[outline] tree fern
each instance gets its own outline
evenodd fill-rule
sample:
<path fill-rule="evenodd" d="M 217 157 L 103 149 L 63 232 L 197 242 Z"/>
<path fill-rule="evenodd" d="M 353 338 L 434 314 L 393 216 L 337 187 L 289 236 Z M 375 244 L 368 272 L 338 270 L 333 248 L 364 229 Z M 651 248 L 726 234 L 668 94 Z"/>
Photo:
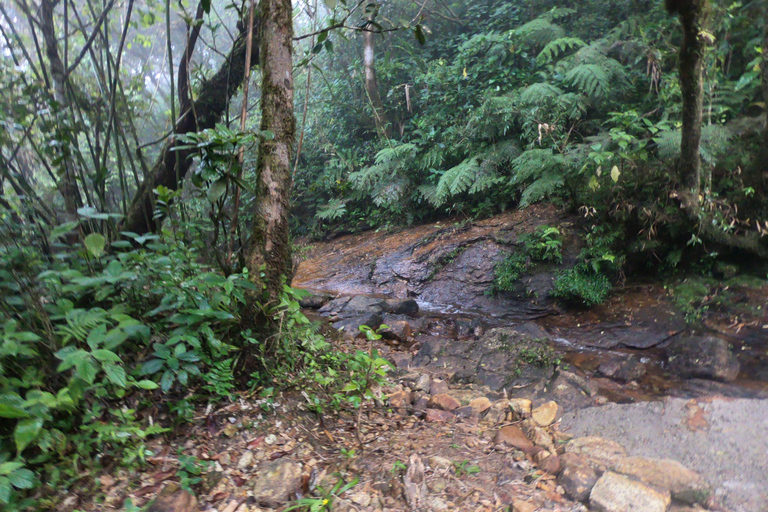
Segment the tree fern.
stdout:
<path fill-rule="evenodd" d="M 523 45 L 532 48 L 543 48 L 552 41 L 563 38 L 565 34 L 563 28 L 553 23 L 548 19 L 541 17 L 531 21 L 512 31 L 511 35 Z"/>
<path fill-rule="evenodd" d="M 610 87 L 610 74 L 606 72 L 606 69 L 598 64 L 580 64 L 569 71 L 565 76 L 565 80 L 575 86 L 579 91 L 588 96 L 593 97 L 605 97 Z"/>
<path fill-rule="evenodd" d="M 461 194 L 469 189 L 475 181 L 480 168 L 480 164 L 475 156 L 466 159 L 456 166 L 446 171 L 441 177 L 438 183 L 436 194 L 438 198 L 447 198 L 453 195 Z"/>
<path fill-rule="evenodd" d="M 336 220 L 342 217 L 346 214 L 346 204 L 342 199 L 334 198 L 325 205 L 319 208 L 315 216 L 318 220 L 331 221 Z"/>
<path fill-rule="evenodd" d="M 700 148 L 700 155 L 705 163 L 712 166 L 716 165 L 718 157 L 724 153 L 728 148 L 728 142 L 731 138 L 732 134 L 725 126 L 719 125 L 705 125 L 702 129 L 702 134 Z M 680 157 L 680 147 L 682 138 L 679 130 L 665 130 L 657 133 L 653 139 L 657 146 L 657 154 L 660 159 L 665 160 L 673 160 Z"/>
<path fill-rule="evenodd" d="M 519 203 L 519 208 L 524 208 L 551 195 L 564 185 L 564 178 L 562 174 L 550 170 L 545 172 L 525 189 L 521 195 Z"/>
<path fill-rule="evenodd" d="M 549 83 L 535 83 L 522 90 L 519 95 L 519 101 L 523 104 L 538 104 L 543 102 L 546 100 L 553 100 L 563 94 L 562 90 L 556 86 Z"/>
<path fill-rule="evenodd" d="M 557 57 L 569 50 L 586 46 L 586 43 L 581 39 L 573 37 L 564 37 L 549 42 L 542 50 L 537 57 L 537 64 L 542 65 L 553 61 Z"/>

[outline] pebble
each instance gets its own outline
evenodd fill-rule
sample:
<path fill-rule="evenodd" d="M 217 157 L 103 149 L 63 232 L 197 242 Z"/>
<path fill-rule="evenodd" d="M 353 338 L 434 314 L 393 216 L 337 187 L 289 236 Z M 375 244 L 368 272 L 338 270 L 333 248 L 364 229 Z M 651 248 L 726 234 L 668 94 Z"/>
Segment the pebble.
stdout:
<path fill-rule="evenodd" d="M 541 427 L 545 427 L 551 425 L 555 420 L 558 414 L 559 408 L 558 404 L 553 401 L 549 401 L 534 409 L 533 409 L 531 414 L 534 422 Z"/>

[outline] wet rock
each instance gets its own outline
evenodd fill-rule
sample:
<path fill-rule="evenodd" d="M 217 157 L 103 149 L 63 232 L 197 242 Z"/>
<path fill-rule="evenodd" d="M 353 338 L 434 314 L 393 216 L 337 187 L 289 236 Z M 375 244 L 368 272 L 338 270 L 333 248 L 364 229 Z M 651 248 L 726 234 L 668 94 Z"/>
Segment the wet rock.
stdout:
<path fill-rule="evenodd" d="M 645 366 L 633 355 L 628 357 L 613 357 L 601 362 L 598 368 L 598 372 L 602 375 L 620 381 L 628 382 L 639 379 L 645 374 L 646 370 Z"/>
<path fill-rule="evenodd" d="M 418 303 L 413 299 L 398 299 L 386 299 L 383 306 L 385 312 L 392 314 L 409 315 L 413 316 L 417 314 L 419 310 Z"/>
<path fill-rule="evenodd" d="M 612 468 L 623 458 L 627 456 L 625 448 L 618 443 L 610 440 L 595 436 L 574 438 L 565 445 L 565 452 L 578 455 L 585 459 L 595 471 L 599 475 L 607 470 Z"/>
<path fill-rule="evenodd" d="M 174 483 L 165 487 L 154 501 L 149 506 L 145 512 L 198 512 L 199 510 L 197 499 L 191 494 L 185 490 L 179 489 L 178 485 Z"/>
<path fill-rule="evenodd" d="M 556 400 L 561 406 L 567 410 L 578 409 L 594 405 L 594 397 L 598 395 L 597 386 L 585 378 L 572 372 L 558 368 L 555 378 L 547 384 L 547 390 L 544 396 Z"/>
<path fill-rule="evenodd" d="M 483 332 L 482 322 L 478 319 L 459 318 L 455 320 L 455 335 L 459 338 L 476 338 L 482 336 Z"/>
<path fill-rule="evenodd" d="M 318 293 L 312 293 L 307 296 L 300 299 L 299 303 L 302 308 L 309 309 L 319 309 L 329 302 L 332 298 L 332 296 L 328 294 Z"/>
<path fill-rule="evenodd" d="M 566 453 L 560 457 L 561 471 L 558 476 L 557 483 L 563 487 L 567 496 L 576 501 L 586 502 L 589 497 L 591 491 L 598 479 L 597 474 L 586 460 L 576 454 L 570 453 Z"/>
<path fill-rule="evenodd" d="M 424 504 L 427 493 L 427 488 L 425 478 L 425 467 L 421 459 L 418 454 L 412 454 L 409 459 L 409 463 L 408 468 L 404 477 L 404 493 L 408 504 L 412 510 L 418 509 Z"/>
<path fill-rule="evenodd" d="M 599 512 L 666 512 L 671 502 L 670 493 L 656 489 L 621 475 L 609 471 L 603 474 L 593 488 L 590 494 L 590 509 Z"/>
<path fill-rule="evenodd" d="M 511 447 L 516 448 L 527 453 L 532 453 L 535 445 L 530 441 L 519 427 L 512 425 L 501 428 L 497 433 L 494 439 L 494 444 L 505 444 Z"/>
<path fill-rule="evenodd" d="M 683 377 L 692 378 L 702 378 L 730 382 L 735 380 L 740 370 L 740 363 L 730 349 L 727 340 L 713 336 L 688 336 L 675 338 L 667 349 L 669 367 L 671 371 Z"/>
<path fill-rule="evenodd" d="M 426 410 L 425 421 L 432 423 L 438 423 L 451 421 L 454 417 L 454 414 L 451 412 L 442 410 L 427 408 Z"/>
<path fill-rule="evenodd" d="M 436 380 L 431 381 L 430 388 L 430 394 L 433 395 L 445 394 L 449 390 L 447 382 L 439 379 L 434 379 Z"/>
<path fill-rule="evenodd" d="M 343 319 L 337 322 L 333 323 L 333 327 L 339 330 L 342 330 L 354 338 L 362 334 L 359 328 L 361 325 L 365 325 L 374 330 L 378 329 L 382 322 L 382 317 L 380 313 L 370 312 L 349 318 Z"/>
<path fill-rule="evenodd" d="M 429 407 L 435 409 L 439 409 L 445 411 L 453 411 L 461 406 L 461 402 L 455 398 L 445 393 L 440 394 L 432 396 L 429 401 Z"/>
<path fill-rule="evenodd" d="M 386 300 L 359 295 L 351 298 L 349 302 L 346 303 L 339 313 L 340 318 L 351 317 L 373 312 L 382 314 L 386 308 Z"/>
<path fill-rule="evenodd" d="M 301 465 L 288 459 L 280 459 L 262 465 L 252 481 L 253 489 L 253 496 L 259 506 L 276 508 L 281 506 L 293 499 L 296 493 L 300 489 L 302 480 L 302 470 Z"/>
<path fill-rule="evenodd" d="M 399 343 L 405 342 L 412 336 L 412 330 L 410 325 L 407 321 L 401 320 L 397 320 L 384 324 L 388 327 L 381 330 L 380 333 L 384 339 L 395 341 Z"/>
<path fill-rule="evenodd" d="M 531 416 L 534 422 L 541 427 L 545 427 L 551 425 L 557 417 L 559 411 L 559 407 L 557 403 L 553 401 L 549 401 L 532 410 Z"/>
<path fill-rule="evenodd" d="M 673 499 L 690 504 L 706 504 L 711 494 L 711 487 L 699 474 L 687 468 L 678 462 L 670 459 L 658 459 L 639 457 L 627 457 L 619 461 L 614 468 L 615 472 L 632 477 L 650 485 L 669 490 Z"/>

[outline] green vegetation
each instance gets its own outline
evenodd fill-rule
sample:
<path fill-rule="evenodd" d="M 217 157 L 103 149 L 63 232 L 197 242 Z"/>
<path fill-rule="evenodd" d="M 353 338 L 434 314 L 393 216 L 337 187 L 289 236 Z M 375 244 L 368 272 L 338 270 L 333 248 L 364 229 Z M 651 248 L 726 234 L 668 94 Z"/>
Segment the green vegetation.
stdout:
<path fill-rule="evenodd" d="M 562 234 L 557 228 L 549 226 L 540 226 L 535 231 L 519 238 L 517 249 L 496 265 L 495 272 L 496 276 L 493 285 L 489 290 L 489 295 L 501 291 L 511 291 L 515 290 L 521 277 L 530 271 L 535 264 L 547 262 L 557 264 L 562 262 Z"/>

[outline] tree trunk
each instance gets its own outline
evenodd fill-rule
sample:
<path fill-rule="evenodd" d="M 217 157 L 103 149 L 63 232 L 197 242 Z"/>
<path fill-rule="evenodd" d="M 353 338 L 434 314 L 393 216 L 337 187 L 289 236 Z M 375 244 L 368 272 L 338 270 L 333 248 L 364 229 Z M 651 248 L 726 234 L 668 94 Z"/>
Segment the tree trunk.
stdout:
<path fill-rule="evenodd" d="M 180 66 L 178 81 L 180 92 L 181 114 L 174 131 L 177 136 L 210 128 L 214 128 L 228 108 L 230 101 L 243 82 L 245 75 L 247 24 L 240 23 L 239 27 L 240 31 L 229 54 L 215 75 L 203 82 L 198 93 L 198 99 L 191 103 L 185 100 L 189 94 L 183 94 L 188 82 L 186 63 L 191 56 L 191 52 L 186 52 Z M 174 191 L 178 188 L 192 164 L 191 152 L 174 150 L 177 146 L 181 145 L 176 137 L 171 137 L 165 144 L 155 164 L 136 192 L 127 214 L 120 227 L 121 231 L 129 231 L 141 234 L 158 231 L 160 224 L 159 220 L 153 218 L 154 203 L 154 189 L 161 185 Z M 258 38 L 254 38 L 252 45 L 251 66 L 259 64 Z M 190 44 L 194 43 L 191 37 Z"/>
<path fill-rule="evenodd" d="M 667 0 L 666 5 L 669 12 L 678 14 L 683 30 L 683 42 L 680 50 L 679 67 L 682 97 L 682 133 L 680 171 L 680 180 L 684 188 L 683 194 L 690 195 L 689 200 L 698 205 L 701 188 L 701 167 L 700 146 L 703 112 L 703 71 L 704 55 L 706 44 L 700 34 L 706 19 L 707 9 L 707 0 Z"/>
<path fill-rule="evenodd" d="M 40 7 L 40 24 L 45 46 L 45 50 L 52 82 L 54 99 L 58 105 L 56 116 L 64 116 L 69 104 L 66 89 L 67 76 L 65 68 L 58 51 L 58 45 L 53 17 L 54 3 L 50 0 L 42 0 Z M 77 209 L 82 206 L 82 200 L 76 178 L 76 173 L 69 155 L 65 151 L 61 156 L 62 163 L 61 174 L 57 187 L 64 200 L 66 215 L 66 221 L 71 221 L 77 219 Z"/>
<path fill-rule="evenodd" d="M 376 75 L 375 64 L 374 39 L 377 35 L 372 24 L 369 24 L 363 32 L 364 40 L 364 57 L 365 89 L 374 111 L 374 119 L 376 127 L 378 133 L 390 137 L 390 127 L 379 91 Z M 369 22 L 373 21 L 373 17 L 370 17 Z"/>
<path fill-rule="evenodd" d="M 764 9 L 764 32 L 762 56 L 761 70 L 762 72 L 762 87 L 766 126 L 763 133 L 763 149 L 764 153 L 768 158 L 768 5 Z M 768 160 L 763 160 L 764 169 L 768 164 Z M 768 169 L 764 172 L 764 176 L 768 174 Z"/>
<path fill-rule="evenodd" d="M 295 123 L 293 107 L 292 18 L 291 0 L 261 0 L 261 67 L 262 75 L 261 108 L 262 117 L 261 130 L 271 132 L 274 137 L 261 139 L 258 152 L 256 195 L 256 212 L 247 263 L 251 275 L 264 289 L 264 303 L 274 305 L 281 295 L 283 278 L 290 282 L 292 275 L 291 249 L 288 224 L 291 181 L 291 154 L 295 136 Z"/>

